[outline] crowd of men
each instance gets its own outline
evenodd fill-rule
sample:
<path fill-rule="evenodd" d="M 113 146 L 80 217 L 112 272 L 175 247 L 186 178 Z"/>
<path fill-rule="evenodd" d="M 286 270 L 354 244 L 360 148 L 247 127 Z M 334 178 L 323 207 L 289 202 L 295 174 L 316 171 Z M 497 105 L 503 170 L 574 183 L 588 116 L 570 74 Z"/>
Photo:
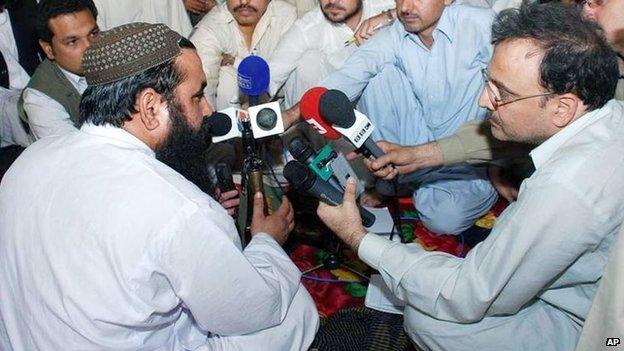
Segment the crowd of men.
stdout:
<path fill-rule="evenodd" d="M 262 194 L 254 195 L 250 242 L 243 249 L 232 216 L 238 204 L 237 192 L 220 193 L 201 183 L 204 161 L 236 160 L 236 148 L 209 142 L 208 116 L 220 109 L 247 105 L 237 85 L 237 66 L 250 54 L 268 60 L 272 79 L 265 99 L 280 99 L 286 128 L 302 128 L 299 103 L 305 91 L 316 86 L 341 90 L 376 126 L 373 136 L 386 155 L 362 161 L 378 180 L 399 180 L 411 193 L 418 218 L 432 233 L 461 235 L 502 197 L 510 202 L 486 238 L 463 257 L 424 250 L 420 245 L 393 242 L 362 227 L 353 180 L 348 181 L 341 206 L 318 205 L 320 219 L 370 266 L 379 272 L 392 293 L 405 302 L 404 328 L 413 343 L 423 349 L 595 350 L 611 338 L 624 337 L 622 268 L 624 239 L 619 234 L 624 214 L 624 92 L 624 0 L 587 0 L 574 4 L 503 1 L 403 0 L 198 0 L 142 1 L 112 0 L 7 0 L 0 2 L 0 146 L 18 145 L 26 148 L 0 182 L 0 350 L 307 350 L 320 326 L 316 307 L 301 281 L 301 273 L 281 247 L 294 227 L 294 209 L 285 196 L 276 212 L 266 215 Z M 517 186 L 500 171 L 515 160 L 530 161 L 532 173 Z"/>

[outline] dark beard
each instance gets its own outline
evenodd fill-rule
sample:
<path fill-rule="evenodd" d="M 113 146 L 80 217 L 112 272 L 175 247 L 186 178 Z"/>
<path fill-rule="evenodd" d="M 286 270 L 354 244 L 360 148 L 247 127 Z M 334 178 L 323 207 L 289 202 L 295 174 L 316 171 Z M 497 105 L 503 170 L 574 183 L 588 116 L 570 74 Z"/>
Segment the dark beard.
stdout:
<path fill-rule="evenodd" d="M 353 17 L 359 12 L 361 11 L 363 4 L 362 0 L 358 0 L 358 2 L 356 8 L 350 13 L 345 14 L 345 18 L 340 21 L 335 21 L 330 18 L 325 12 L 322 7 L 322 12 L 324 16 L 329 22 L 334 23 L 344 23 Z M 319 6 L 323 6 L 321 5 L 319 4 Z"/>
<path fill-rule="evenodd" d="M 176 171 L 195 184 L 204 192 L 211 195 L 214 193 L 214 186 L 209 179 L 207 163 L 204 154 L 211 143 L 211 137 L 208 131 L 208 118 L 204 118 L 203 122 L 198 130 L 194 130 L 192 126 L 188 123 L 179 103 L 174 97 L 168 104 L 169 113 L 172 124 L 170 133 L 162 146 L 155 150 L 156 158 Z"/>

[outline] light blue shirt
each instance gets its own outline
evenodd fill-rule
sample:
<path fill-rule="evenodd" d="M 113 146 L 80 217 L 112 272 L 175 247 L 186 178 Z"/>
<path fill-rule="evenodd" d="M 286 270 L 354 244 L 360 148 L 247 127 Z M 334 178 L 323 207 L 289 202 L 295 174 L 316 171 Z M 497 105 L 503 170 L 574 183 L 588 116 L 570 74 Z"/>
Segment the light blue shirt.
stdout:
<path fill-rule="evenodd" d="M 396 21 L 391 27 L 382 30 L 356 51 L 346 62 L 344 66 L 327 77 L 321 85 L 345 92 L 351 100 L 357 99 L 368 84 L 369 80 L 381 72 L 386 65 L 394 65 L 406 75 L 415 96 L 416 105 L 413 118 L 424 119 L 435 139 L 453 134 L 461 124 L 469 120 L 483 120 L 486 116 L 486 110 L 478 107 L 477 102 L 484 85 L 480 71 L 489 63 L 493 48 L 491 44 L 491 25 L 495 14 L 491 9 L 479 8 L 466 5 L 451 5 L 446 7 L 433 34 L 434 42 L 430 50 L 425 46 L 417 35 L 407 32 L 400 21 Z M 378 104 L 388 104 L 390 100 L 380 96 Z"/>

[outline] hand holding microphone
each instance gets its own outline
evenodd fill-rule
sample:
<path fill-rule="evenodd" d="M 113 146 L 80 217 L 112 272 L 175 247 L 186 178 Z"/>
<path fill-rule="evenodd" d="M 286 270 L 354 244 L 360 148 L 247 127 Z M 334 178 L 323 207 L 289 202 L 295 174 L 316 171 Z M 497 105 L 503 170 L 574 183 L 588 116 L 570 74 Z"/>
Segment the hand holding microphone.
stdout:
<path fill-rule="evenodd" d="M 293 186 L 297 191 L 304 192 L 324 202 L 334 206 L 340 205 L 343 201 L 343 192 L 335 188 L 327 182 L 317 177 L 315 173 L 309 169 L 306 165 L 298 161 L 289 161 L 284 168 L 284 176 Z M 364 226 L 369 227 L 373 225 L 375 221 L 375 216 L 369 211 L 356 204 L 356 214 L 358 218 Z M 354 197 L 355 199 L 355 189 L 353 189 Z"/>
<path fill-rule="evenodd" d="M 317 213 L 322 221 L 342 240 L 356 253 L 360 244 L 367 232 L 363 225 L 359 217 L 356 196 L 356 185 L 354 179 L 348 179 L 344 196 L 342 202 L 335 207 L 321 201 L 317 209 Z"/>

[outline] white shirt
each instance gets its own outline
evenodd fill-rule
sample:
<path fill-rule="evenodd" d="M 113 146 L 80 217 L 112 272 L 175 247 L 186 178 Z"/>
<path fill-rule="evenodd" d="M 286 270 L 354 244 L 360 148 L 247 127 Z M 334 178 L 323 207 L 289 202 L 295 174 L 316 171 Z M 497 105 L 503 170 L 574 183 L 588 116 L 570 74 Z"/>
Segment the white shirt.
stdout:
<path fill-rule="evenodd" d="M 536 172 L 522 183 L 517 201 L 513 203 L 503 212 L 487 239 L 473 248 L 465 258 L 458 258 L 445 253 L 424 251 L 418 244 L 403 245 L 391 242 L 368 233 L 360 245 L 358 254 L 367 263 L 379 271 L 395 295 L 407 302 L 405 324 L 407 332 L 420 333 L 413 326 L 419 322 L 413 316 L 423 313 L 439 320 L 454 322 L 444 332 L 450 336 L 436 341 L 441 349 L 456 349 L 460 344 L 465 349 L 493 349 L 491 345 L 505 343 L 506 349 L 523 350 L 568 350 L 574 347 L 581 326 L 587 314 L 610 249 L 624 214 L 624 104 L 613 99 L 601 109 L 582 116 L 532 151 L 531 155 L 536 168 Z M 522 312 L 539 302 L 545 306 L 547 313 L 541 323 L 524 319 L 534 315 Z M 483 335 L 469 337 L 475 324 L 486 323 L 484 317 L 491 317 L 491 339 Z M 504 322 L 496 323 L 496 316 L 512 315 Z M 577 327 L 565 329 L 558 326 L 571 324 Z M 550 335 L 547 340 L 535 336 Z"/>
<path fill-rule="evenodd" d="M 8 10 L 4 10 L 0 15 L 0 49 L 7 65 L 9 77 L 9 88 L 0 87 L 0 147 L 12 145 L 19 145 L 25 147 L 32 143 L 32 137 L 27 134 L 22 125 L 22 122 L 18 115 L 17 106 L 20 94 L 27 84 L 30 78 L 28 74 L 24 69 L 19 62 L 19 55 L 12 27 Z"/>
<path fill-rule="evenodd" d="M 462 4 L 467 4 L 475 6 L 482 7 L 490 8 L 497 13 L 501 12 L 503 10 L 511 8 L 519 8 L 522 3 L 522 0 L 461 0 L 456 2 Z"/>
<path fill-rule="evenodd" d="M 213 106 L 216 106 L 216 94 L 221 60 L 224 53 L 235 57 L 233 68 L 237 68 L 241 60 L 252 53 L 268 60 L 286 31 L 290 28 L 297 18 L 296 9 L 291 5 L 280 0 L 271 0 L 266 11 L 256 26 L 252 38 L 251 48 L 247 47 L 243 36 L 236 21 L 227 8 L 227 4 L 220 5 L 212 9 L 197 25 L 190 39 L 195 45 L 202 62 L 203 68 L 207 79 L 206 96 Z"/>
<path fill-rule="evenodd" d="M 263 233 L 254 236 L 249 245 L 242 251 L 233 220 L 219 204 L 173 170 L 155 159 L 153 151 L 137 138 L 119 128 L 84 125 L 79 132 L 42 139 L 27 148 L 5 175 L 0 187 L 0 315 L 14 350 L 192 350 L 204 344 L 211 334 L 240 335 L 279 324 L 283 319 L 300 284 L 300 272 L 273 238 Z M 12 350 L 3 335 L 0 329 L 0 350 Z M 314 335 L 317 320 L 311 320 L 307 331 Z M 188 310 L 195 320 L 189 320 Z"/>
<path fill-rule="evenodd" d="M 36 140 L 51 135 L 60 135 L 72 132 L 76 130 L 68 112 L 61 104 L 44 93 L 32 88 L 26 88 L 23 93 L 24 105 L 24 109 L 28 116 L 28 121 L 32 137 Z M 87 89 L 87 83 L 85 77 L 77 75 L 65 70 L 59 66 L 60 70 L 67 78 L 78 92 L 80 95 Z"/>
<path fill-rule="evenodd" d="M 308 52 L 314 50 L 322 52 L 334 69 L 341 67 L 349 56 L 354 52 L 357 46 L 352 44 L 345 47 L 345 42 L 353 37 L 354 31 L 344 23 L 333 23 L 327 20 L 318 6 L 294 23 L 289 31 L 285 33 L 269 60 L 271 79 L 270 92 L 273 96 L 295 69 L 300 58 Z M 364 0 L 363 3 L 361 20 L 358 26 L 365 20 L 379 14 L 384 11 L 395 7 L 395 2 L 391 0 Z"/>
<path fill-rule="evenodd" d="M 622 225 L 618 238 L 611 251 L 607 265 L 598 290 L 584 325 L 576 351 L 592 351 L 604 349 L 608 338 L 619 338 L 621 344 L 624 334 L 624 301 L 623 297 L 624 289 L 624 249 L 624 227 Z"/>
<path fill-rule="evenodd" d="M 94 0 L 98 13 L 97 21 L 101 30 L 108 30 L 121 25 L 134 22 L 163 23 L 173 30 L 185 37 L 189 36 L 192 30 L 192 26 L 182 0 Z"/>
<path fill-rule="evenodd" d="M 5 10 L 0 13 L 0 49 L 5 59 L 9 74 L 9 88 L 12 90 L 21 90 L 26 86 L 30 78 L 27 72 L 23 68 L 19 62 L 19 54 L 11 24 L 8 10 Z"/>

